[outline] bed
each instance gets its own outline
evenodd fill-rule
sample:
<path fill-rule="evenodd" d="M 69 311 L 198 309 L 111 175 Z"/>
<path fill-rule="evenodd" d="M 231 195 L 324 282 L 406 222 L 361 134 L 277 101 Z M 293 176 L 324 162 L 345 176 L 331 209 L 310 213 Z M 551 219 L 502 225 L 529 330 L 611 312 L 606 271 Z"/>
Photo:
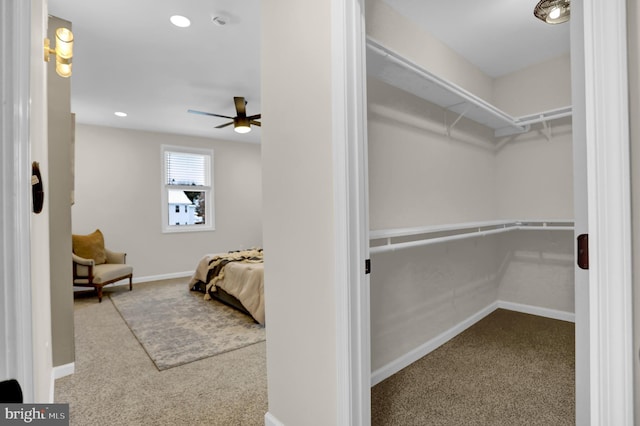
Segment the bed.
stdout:
<path fill-rule="evenodd" d="M 264 266 L 262 249 L 232 251 L 227 253 L 211 254 L 205 255 L 198 263 L 195 271 L 189 282 L 189 288 L 194 291 L 204 292 L 204 298 L 208 300 L 213 298 L 231 306 L 249 315 L 257 322 L 265 325 L 264 295 Z"/>

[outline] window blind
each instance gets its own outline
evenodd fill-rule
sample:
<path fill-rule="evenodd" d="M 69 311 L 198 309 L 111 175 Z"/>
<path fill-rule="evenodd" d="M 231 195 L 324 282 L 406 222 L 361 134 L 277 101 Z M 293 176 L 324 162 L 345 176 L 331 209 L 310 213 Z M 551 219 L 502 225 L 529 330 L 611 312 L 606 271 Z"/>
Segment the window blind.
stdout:
<path fill-rule="evenodd" d="M 208 156 L 199 154 L 181 152 L 165 151 L 166 178 L 167 178 L 166 184 L 171 185 L 196 185 L 203 186 L 208 185 L 207 173 L 208 167 Z"/>

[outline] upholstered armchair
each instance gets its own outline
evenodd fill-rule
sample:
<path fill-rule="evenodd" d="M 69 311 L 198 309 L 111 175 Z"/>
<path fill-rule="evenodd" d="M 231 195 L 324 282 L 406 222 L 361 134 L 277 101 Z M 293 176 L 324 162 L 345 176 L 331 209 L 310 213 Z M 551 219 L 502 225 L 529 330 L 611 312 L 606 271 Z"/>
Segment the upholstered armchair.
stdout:
<path fill-rule="evenodd" d="M 126 264 L 126 253 L 113 251 L 104 247 L 104 238 L 99 229 L 93 233 L 88 235 L 72 235 L 73 247 L 72 259 L 73 261 L 73 286 L 92 287 L 96 290 L 98 297 L 100 303 L 102 299 L 102 290 L 104 286 L 129 278 L 129 290 L 132 291 L 132 282 L 133 268 Z"/>

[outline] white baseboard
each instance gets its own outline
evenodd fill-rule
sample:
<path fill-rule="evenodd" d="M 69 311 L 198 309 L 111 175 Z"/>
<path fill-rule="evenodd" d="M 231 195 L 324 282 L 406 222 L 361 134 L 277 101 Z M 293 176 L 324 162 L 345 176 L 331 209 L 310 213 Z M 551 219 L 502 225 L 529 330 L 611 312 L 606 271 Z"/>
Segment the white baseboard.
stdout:
<path fill-rule="evenodd" d="M 497 301 L 498 308 L 501 308 L 518 312 L 535 315 L 543 317 L 575 323 L 575 313 L 539 307 L 535 306 L 503 301 Z"/>
<path fill-rule="evenodd" d="M 54 367 L 51 370 L 51 376 L 49 386 L 49 399 L 46 403 L 53 403 L 55 400 L 55 380 L 69 375 L 74 374 L 75 368 L 75 363 L 71 363 L 60 366 Z"/>
<path fill-rule="evenodd" d="M 439 335 L 384 366 L 372 373 L 371 378 L 371 386 L 375 385 L 425 356 L 488 315 L 498 308 L 496 301 L 454 326 Z"/>
<path fill-rule="evenodd" d="M 193 275 L 193 271 L 187 271 L 183 272 L 175 272 L 170 274 L 152 275 L 148 275 L 145 277 L 133 277 L 133 284 L 150 282 L 155 281 L 170 280 L 176 278 L 191 278 Z M 126 285 L 127 286 L 129 285 L 129 281 L 127 278 L 109 285 L 109 287 L 117 287 Z M 91 287 L 74 287 L 72 291 L 91 291 Z"/>
<path fill-rule="evenodd" d="M 189 271 L 179 272 L 173 273 L 156 275 L 139 277 L 133 277 L 133 283 L 138 283 L 171 279 L 179 278 L 190 277 L 194 274 L 194 269 Z M 128 285 L 128 281 L 124 283 Z"/>
<path fill-rule="evenodd" d="M 485 317 L 497 309 L 500 308 L 564 321 L 575 322 L 575 314 L 568 312 L 517 303 L 502 301 L 496 301 L 454 326 L 439 335 L 384 366 L 371 373 L 371 386 L 375 385 L 425 356 Z"/>
<path fill-rule="evenodd" d="M 155 275 L 152 276 L 134 277 L 132 281 L 134 284 L 137 283 L 165 280 L 167 279 L 184 278 L 191 277 L 195 271 L 184 271 L 175 273 Z M 130 285 L 128 279 L 124 279 L 120 281 L 109 285 L 109 287 L 124 286 Z M 79 292 L 84 291 L 91 290 L 91 288 L 85 287 L 74 287 L 74 291 L 78 291 Z"/>
<path fill-rule="evenodd" d="M 70 375 L 74 374 L 75 370 L 75 363 L 69 363 L 64 365 L 53 367 L 53 380 L 57 379 Z"/>
<path fill-rule="evenodd" d="M 265 426 L 284 426 L 284 423 L 281 422 L 270 413 L 268 411 L 265 415 Z"/>

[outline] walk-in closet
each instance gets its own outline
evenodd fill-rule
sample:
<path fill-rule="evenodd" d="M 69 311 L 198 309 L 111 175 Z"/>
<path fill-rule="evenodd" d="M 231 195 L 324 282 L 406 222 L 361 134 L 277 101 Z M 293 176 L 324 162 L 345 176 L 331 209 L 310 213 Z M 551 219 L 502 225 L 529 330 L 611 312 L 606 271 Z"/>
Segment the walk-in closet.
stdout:
<path fill-rule="evenodd" d="M 400 1 L 371 0 L 367 2 L 367 74 L 370 250 L 372 269 L 370 281 L 372 387 L 378 385 L 460 335 L 473 325 L 497 311 L 503 320 L 493 320 L 499 330 L 514 326 L 512 314 L 526 315 L 526 321 L 541 321 L 541 329 L 562 328 L 561 336 L 535 342 L 538 334 L 525 326 L 511 331 L 536 346 L 558 345 L 554 351 L 570 358 L 570 374 L 575 374 L 573 328 L 575 320 L 574 269 L 574 180 L 572 130 L 571 57 L 569 52 L 497 77 L 488 76 L 395 7 Z M 373 399 L 372 422 L 376 424 L 376 398 Z M 474 340 L 473 346 L 492 339 L 486 337 Z M 565 391 L 574 404 L 573 386 Z M 526 355 L 521 361 L 520 368 L 527 369 Z"/>

